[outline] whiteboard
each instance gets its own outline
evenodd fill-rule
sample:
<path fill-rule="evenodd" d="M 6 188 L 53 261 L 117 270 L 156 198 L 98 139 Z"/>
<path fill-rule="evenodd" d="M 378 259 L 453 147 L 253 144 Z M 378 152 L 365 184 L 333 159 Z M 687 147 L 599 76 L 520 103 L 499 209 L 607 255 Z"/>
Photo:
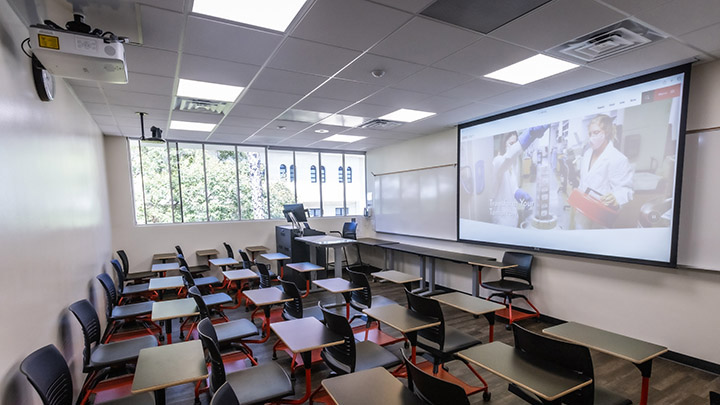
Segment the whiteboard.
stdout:
<path fill-rule="evenodd" d="M 720 130 L 716 129 L 710 131 L 700 132 L 686 135 L 686 140 L 679 226 L 678 255 L 678 265 L 696 268 L 720 271 L 720 212 Z"/>
<path fill-rule="evenodd" d="M 376 175 L 374 179 L 373 206 L 373 214 L 375 218 L 375 231 L 456 241 L 456 212 L 457 180 L 456 165 L 452 164 L 445 166 Z"/>

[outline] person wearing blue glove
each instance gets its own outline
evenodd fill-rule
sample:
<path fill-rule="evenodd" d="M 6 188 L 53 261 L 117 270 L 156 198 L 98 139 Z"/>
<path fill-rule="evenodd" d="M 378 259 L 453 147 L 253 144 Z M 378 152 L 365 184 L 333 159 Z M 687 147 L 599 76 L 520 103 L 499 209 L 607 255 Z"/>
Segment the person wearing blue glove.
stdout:
<path fill-rule="evenodd" d="M 517 132 L 513 131 L 503 135 L 499 153 L 492 161 L 494 183 L 492 191 L 493 197 L 490 204 L 491 216 L 492 222 L 496 224 L 513 227 L 518 227 L 518 208 L 520 201 L 516 199 L 516 193 L 521 190 L 518 185 L 519 163 L 519 157 L 524 149 L 518 141 L 518 137 Z M 524 196 L 517 194 L 521 198 Z"/>
<path fill-rule="evenodd" d="M 546 124 L 544 125 L 537 126 L 527 129 L 520 135 L 519 140 L 520 144 L 523 150 L 527 149 L 532 142 L 536 139 L 541 138 L 549 127 L 550 126 Z"/>

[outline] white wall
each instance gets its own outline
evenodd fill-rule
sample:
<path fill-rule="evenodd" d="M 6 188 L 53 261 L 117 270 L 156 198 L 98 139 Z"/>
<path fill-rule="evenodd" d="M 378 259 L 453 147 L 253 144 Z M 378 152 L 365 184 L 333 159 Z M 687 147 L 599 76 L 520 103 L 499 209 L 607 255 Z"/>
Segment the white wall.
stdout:
<path fill-rule="evenodd" d="M 239 248 L 255 245 L 263 245 L 275 251 L 275 225 L 288 225 L 287 221 L 273 220 L 247 221 L 183 224 L 147 225 L 135 225 L 127 142 L 125 137 L 105 136 L 105 146 L 112 227 L 112 242 L 113 252 L 119 249 L 124 249 L 129 257 L 131 272 L 150 270 L 153 253 L 174 252 L 174 245 L 181 245 L 191 266 L 198 263 L 195 250 L 215 248 L 220 252 L 220 257 L 226 257 L 223 241 L 229 243 L 235 251 Z M 349 221 L 349 217 L 309 218 L 309 226 L 322 231 L 341 230 L 343 222 Z M 360 229 L 368 229 L 361 220 Z"/>
<path fill-rule="evenodd" d="M 0 374 L 2 381 L 0 400 L 3 404 L 41 403 L 17 368 L 23 358 L 36 349 L 51 343 L 61 349 L 71 363 L 76 389 L 81 383 L 82 337 L 79 325 L 66 308 L 73 301 L 91 296 L 91 288 L 95 289 L 94 298 L 99 297 L 100 288 L 94 278 L 104 267 L 110 254 L 110 234 L 101 132 L 63 81 L 57 78 L 56 100 L 45 104 L 39 100 L 34 89 L 30 61 L 20 50 L 20 42 L 29 36 L 27 30 L 4 0 L 0 0 L 0 191 L 0 261 L 2 268 L 2 281 L 0 285 L 0 319 L 4 325 L 0 340 Z M 63 322 L 68 325 L 70 334 L 62 335 Z"/>
<path fill-rule="evenodd" d="M 720 285 L 720 272 L 661 268 L 537 253 L 532 277 L 535 290 L 527 294 L 542 313 L 565 320 L 573 320 L 664 345 L 673 351 L 715 363 L 720 363 L 720 353 L 717 349 L 717 329 L 716 300 Z M 368 170 L 376 173 L 456 162 L 456 130 L 452 129 L 426 137 L 368 152 Z M 706 128 L 720 126 L 720 62 L 693 67 L 689 108 L 688 129 Z M 382 234 L 376 237 L 432 247 L 501 258 L 504 250 L 476 245 Z M 437 283 L 469 293 L 471 287 L 470 267 L 437 261 Z M 418 271 L 417 257 L 396 255 L 398 270 L 414 273 Z M 482 279 L 498 279 L 499 273 L 485 270 Z"/>

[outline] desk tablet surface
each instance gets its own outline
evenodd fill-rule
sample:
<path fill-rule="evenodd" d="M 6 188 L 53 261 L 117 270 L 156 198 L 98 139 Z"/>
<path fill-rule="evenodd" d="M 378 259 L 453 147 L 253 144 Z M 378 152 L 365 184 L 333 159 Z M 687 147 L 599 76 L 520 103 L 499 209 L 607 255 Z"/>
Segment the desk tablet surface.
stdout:
<path fill-rule="evenodd" d="M 246 247 L 246 251 L 252 253 L 267 252 L 269 249 L 267 247 L 258 245 L 259 246 L 250 246 Z"/>
<path fill-rule="evenodd" d="M 433 296 L 430 297 L 442 303 L 472 314 L 475 315 L 480 315 L 498 310 L 505 309 L 505 306 L 500 304 L 477 297 L 475 297 L 459 292 L 453 292 L 451 293 Z"/>
<path fill-rule="evenodd" d="M 578 375 L 566 370 L 553 367 L 545 363 L 541 366 L 529 361 L 512 347 L 501 342 L 494 342 L 480 345 L 458 352 L 458 356 L 491 372 L 549 401 L 553 401 L 567 394 L 590 384 L 592 380 Z"/>
<path fill-rule="evenodd" d="M 150 279 L 148 287 L 148 290 L 155 291 L 155 290 L 172 289 L 184 287 L 184 282 L 182 276 L 172 276 L 170 277 L 158 277 Z"/>
<path fill-rule="evenodd" d="M 312 317 L 281 322 L 271 323 L 270 327 L 292 352 L 299 353 L 344 343 L 343 337 L 331 331 L 327 328 L 317 319 Z"/>
<path fill-rule="evenodd" d="M 213 265 L 218 266 L 225 266 L 238 264 L 240 263 L 236 260 L 232 258 L 218 258 L 214 259 L 209 259 L 208 262 Z"/>
<path fill-rule="evenodd" d="M 281 290 L 279 288 L 271 287 L 270 288 L 266 288 L 247 290 L 243 292 L 246 297 L 252 301 L 255 305 L 260 306 L 268 305 L 291 301 L 294 299 L 287 295 Z"/>
<path fill-rule="evenodd" d="M 198 340 L 159 346 L 140 350 L 131 389 L 134 394 L 166 388 L 172 386 L 195 381 L 207 378 L 208 374 L 202 343 Z"/>
<path fill-rule="evenodd" d="M 269 261 L 284 260 L 290 259 L 290 257 L 284 254 L 280 253 L 264 253 L 259 256 L 262 258 Z"/>
<path fill-rule="evenodd" d="M 543 332 L 551 336 L 587 347 L 639 364 L 643 363 L 656 357 L 668 351 L 666 347 L 661 346 L 611 332 L 574 322 L 567 322 L 567 323 L 544 329 Z"/>
<path fill-rule="evenodd" d="M 422 277 L 407 274 L 399 271 L 393 270 L 384 271 L 373 273 L 371 273 L 371 276 L 389 281 L 395 283 L 400 284 L 418 281 L 422 280 Z"/>
<path fill-rule="evenodd" d="M 188 316 L 198 315 L 199 311 L 195 303 L 195 300 L 191 298 L 184 298 L 175 300 L 154 302 L 152 306 L 151 320 L 155 321 L 171 319 Z"/>
<path fill-rule="evenodd" d="M 357 242 L 364 245 L 371 246 L 384 246 L 388 245 L 399 244 L 399 242 L 383 240 L 379 239 L 369 238 L 359 238 L 361 239 L 357 239 Z"/>
<path fill-rule="evenodd" d="M 242 280 L 255 278 L 259 278 L 258 274 L 248 269 L 241 269 L 239 270 L 234 270 L 226 271 L 222 272 L 225 278 L 232 281 Z"/>
<path fill-rule="evenodd" d="M 498 262 L 497 260 L 490 258 L 476 258 L 468 262 L 468 264 L 476 266 L 493 268 L 500 269 L 510 268 L 517 267 L 517 264 L 506 264 L 502 262 Z"/>
<path fill-rule="evenodd" d="M 178 262 L 172 262 L 170 263 L 163 263 L 153 264 L 151 267 L 151 271 L 156 272 L 170 271 L 175 270 L 179 270 L 180 266 Z"/>
<path fill-rule="evenodd" d="M 325 268 L 309 262 L 300 262 L 298 263 L 292 263 L 286 264 L 287 267 L 296 271 L 301 272 L 309 272 L 322 270 Z"/>
<path fill-rule="evenodd" d="M 334 246 L 357 243 L 357 241 L 353 239 L 348 239 L 327 235 L 317 235 L 315 236 L 310 236 L 298 237 L 294 239 L 296 240 L 310 244 L 330 246 L 336 245 Z"/>
<path fill-rule="evenodd" d="M 314 280 L 312 283 L 332 293 L 340 293 L 345 292 L 362 290 L 365 287 L 359 287 L 344 279 L 340 278 L 331 278 L 327 279 L 319 280 Z"/>
<path fill-rule="evenodd" d="M 152 261 L 161 260 L 173 260 L 177 258 L 177 254 L 175 253 L 158 253 L 153 255 L 152 260 Z"/>
<path fill-rule="evenodd" d="M 418 315 L 407 308 L 396 304 L 391 304 L 362 310 L 369 316 L 386 324 L 403 333 L 411 332 L 440 325 L 440 322 L 434 319 Z"/>
<path fill-rule="evenodd" d="M 197 256 L 202 256 L 200 257 L 217 255 L 219 254 L 217 250 L 215 249 L 203 249 L 201 250 L 197 250 L 196 253 Z"/>
<path fill-rule="evenodd" d="M 396 378 L 391 375 L 386 369 L 379 367 L 326 379 L 322 381 L 322 385 L 338 405 L 365 405 L 369 404 L 400 405 L 423 404 L 420 400 Z"/>

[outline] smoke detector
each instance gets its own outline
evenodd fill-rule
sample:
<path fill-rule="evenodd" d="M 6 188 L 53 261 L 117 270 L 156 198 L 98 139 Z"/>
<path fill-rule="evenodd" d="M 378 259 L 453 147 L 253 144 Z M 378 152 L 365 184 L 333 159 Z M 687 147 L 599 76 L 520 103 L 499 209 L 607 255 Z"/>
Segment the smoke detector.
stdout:
<path fill-rule="evenodd" d="M 628 19 L 585 35 L 551 49 L 547 52 L 565 59 L 569 57 L 586 63 L 595 61 L 625 52 L 665 38 L 666 36 L 652 29 L 633 20 Z"/>

